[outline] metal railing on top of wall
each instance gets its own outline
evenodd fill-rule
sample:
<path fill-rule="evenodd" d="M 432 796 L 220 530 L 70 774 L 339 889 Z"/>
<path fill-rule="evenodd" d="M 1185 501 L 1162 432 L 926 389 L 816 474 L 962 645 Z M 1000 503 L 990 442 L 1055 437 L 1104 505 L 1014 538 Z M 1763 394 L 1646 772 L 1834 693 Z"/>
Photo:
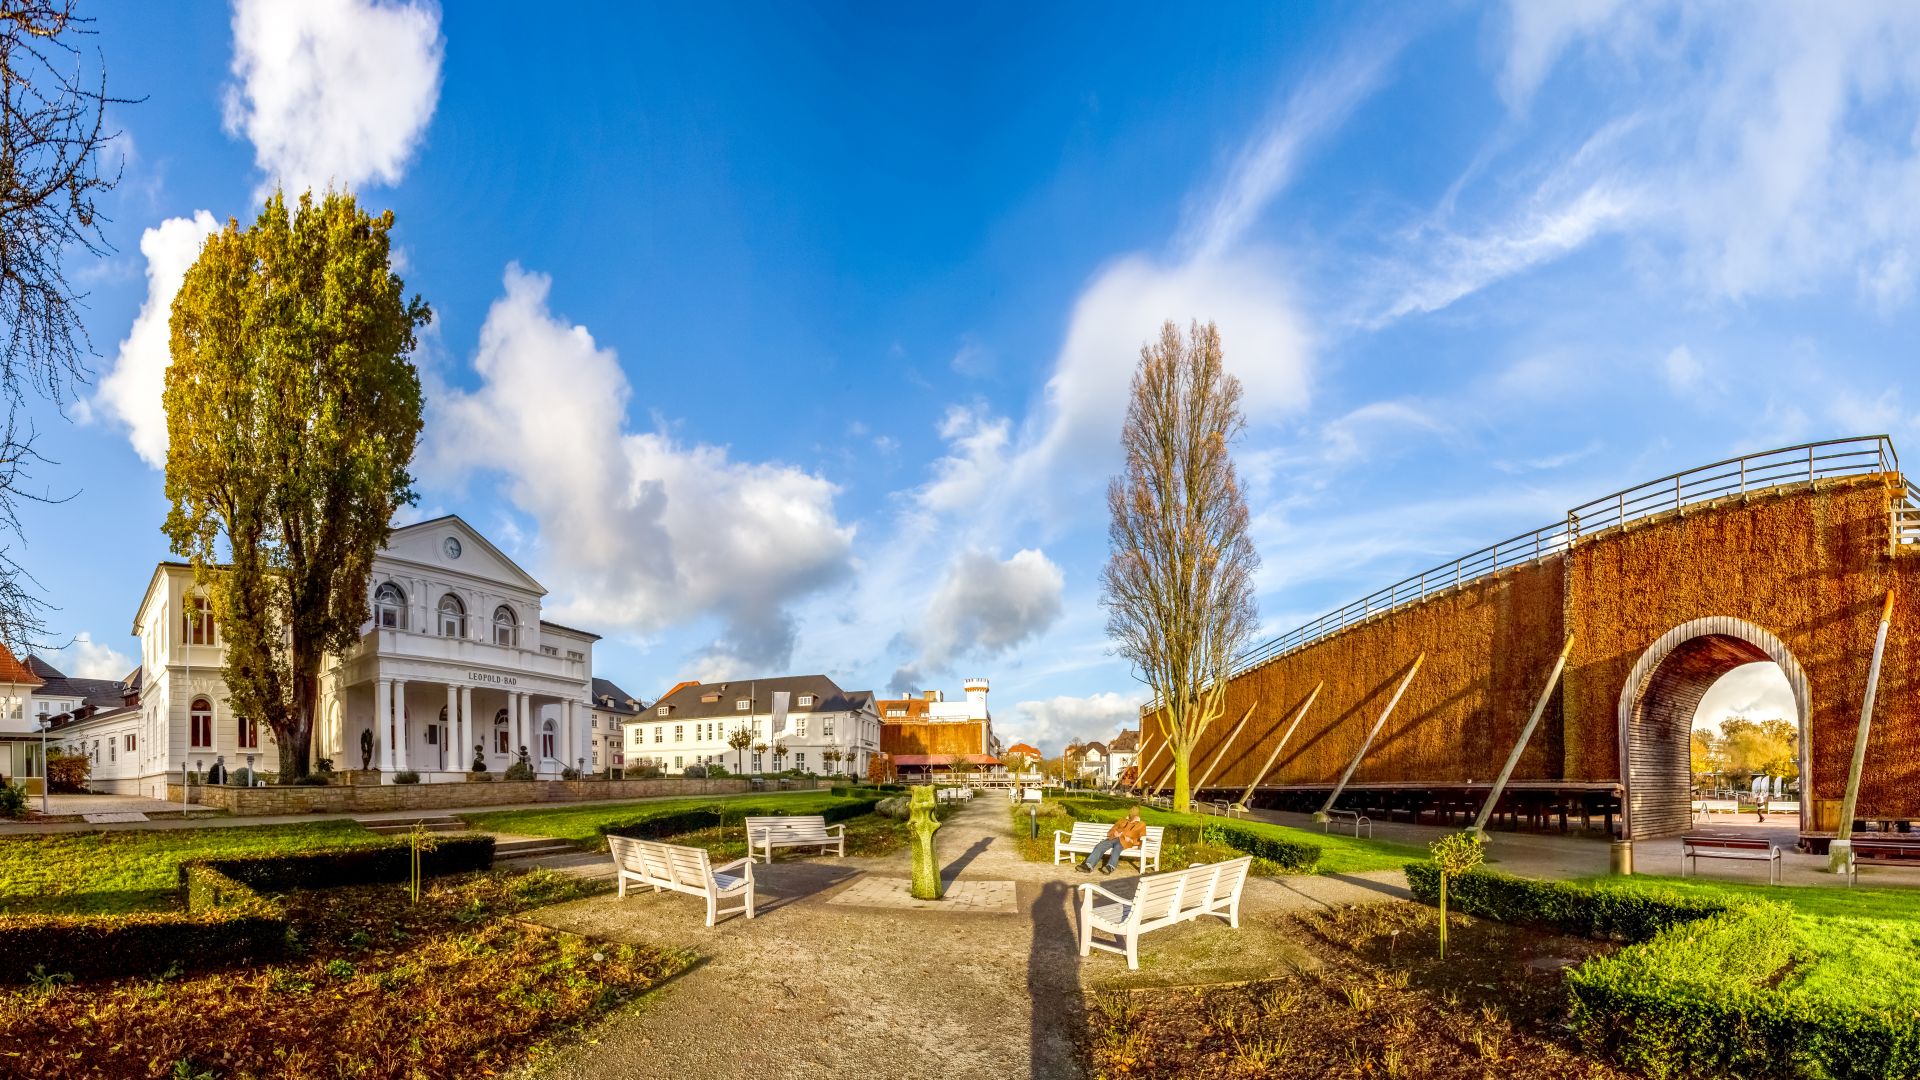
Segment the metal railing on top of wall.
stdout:
<path fill-rule="evenodd" d="M 1746 455 L 1694 468 L 1631 487 L 1575 507 L 1559 522 L 1502 541 L 1393 584 L 1250 649 L 1237 658 L 1231 673 L 1237 675 L 1355 624 L 1506 569 L 1563 552 L 1581 538 L 1646 517 L 1729 496 L 1790 484 L 1829 478 L 1899 472 L 1898 458 L 1889 436 L 1872 435 L 1810 443 Z M 1920 543 L 1920 487 L 1906 483 L 1904 505 L 1895 505 L 1892 526 L 1895 542 Z"/>

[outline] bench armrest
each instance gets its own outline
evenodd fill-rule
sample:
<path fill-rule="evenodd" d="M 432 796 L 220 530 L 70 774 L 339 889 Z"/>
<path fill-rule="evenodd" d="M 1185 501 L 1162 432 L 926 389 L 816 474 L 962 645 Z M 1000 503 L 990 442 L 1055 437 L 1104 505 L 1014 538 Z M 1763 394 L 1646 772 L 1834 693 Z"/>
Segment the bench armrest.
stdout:
<path fill-rule="evenodd" d="M 751 877 L 753 864 L 751 858 L 741 858 L 722 865 L 714 866 L 710 868 L 713 873 L 718 873 L 733 870 L 744 866 L 747 872 L 747 876 Z"/>
<path fill-rule="evenodd" d="M 825 827 L 827 832 L 837 832 L 842 838 L 846 827 L 844 823 L 837 823 L 837 824 Z"/>
<path fill-rule="evenodd" d="M 1071 832 L 1066 830 L 1058 830 L 1054 830 L 1054 835 L 1057 841 L 1061 838 L 1066 838 L 1071 839 Z"/>
<path fill-rule="evenodd" d="M 1086 882 L 1078 884 L 1078 888 L 1084 893 L 1096 893 L 1118 903 L 1126 904 L 1132 902 L 1127 898 L 1116 894 L 1094 883 Z"/>

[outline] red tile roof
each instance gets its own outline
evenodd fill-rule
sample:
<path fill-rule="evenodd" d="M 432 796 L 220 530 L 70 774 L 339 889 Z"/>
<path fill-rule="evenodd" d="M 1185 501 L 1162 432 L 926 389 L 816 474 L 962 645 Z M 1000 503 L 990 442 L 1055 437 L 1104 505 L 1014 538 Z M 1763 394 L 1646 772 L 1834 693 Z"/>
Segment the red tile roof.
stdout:
<path fill-rule="evenodd" d="M 41 686 L 45 681 L 27 668 L 4 644 L 0 644 L 0 683 L 29 686 Z"/>

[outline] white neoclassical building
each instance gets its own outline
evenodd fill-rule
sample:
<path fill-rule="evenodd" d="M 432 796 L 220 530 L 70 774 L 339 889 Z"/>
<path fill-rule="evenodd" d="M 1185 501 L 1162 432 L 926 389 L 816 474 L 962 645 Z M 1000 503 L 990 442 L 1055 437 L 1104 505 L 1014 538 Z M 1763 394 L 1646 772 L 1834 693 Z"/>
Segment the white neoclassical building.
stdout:
<path fill-rule="evenodd" d="M 373 563 L 370 619 L 359 642 L 324 665 L 312 755 L 331 760 L 336 770 L 371 768 L 388 780 L 401 771 L 415 771 L 423 782 L 462 779 L 478 753 L 491 773 L 503 772 L 524 746 L 538 774 L 554 778 L 566 767 L 592 767 L 592 649 L 599 636 L 542 620 L 543 587 L 463 520 L 451 515 L 396 529 Z M 186 769 L 205 770 L 219 760 L 230 770 L 252 764 L 265 771 L 278 769 L 278 752 L 267 726 L 232 711 L 221 672 L 225 643 L 186 564 L 159 564 L 135 616 L 143 663 L 135 782 L 119 787 L 165 797 L 165 784 Z M 87 736 L 82 720 L 60 733 L 71 740 Z"/>

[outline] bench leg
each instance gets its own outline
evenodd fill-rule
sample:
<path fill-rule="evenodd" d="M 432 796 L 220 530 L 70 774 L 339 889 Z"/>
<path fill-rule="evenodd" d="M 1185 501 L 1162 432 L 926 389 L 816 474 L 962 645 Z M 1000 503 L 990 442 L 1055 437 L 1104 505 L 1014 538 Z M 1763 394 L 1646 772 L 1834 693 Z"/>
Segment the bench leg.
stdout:
<path fill-rule="evenodd" d="M 1139 935 L 1137 931 L 1128 935 L 1126 941 L 1126 954 L 1129 970 L 1138 970 L 1137 943 Z"/>
<path fill-rule="evenodd" d="M 623 871 L 617 871 L 617 894 L 619 899 L 624 899 L 626 895 L 627 885 L 627 880 Z"/>

